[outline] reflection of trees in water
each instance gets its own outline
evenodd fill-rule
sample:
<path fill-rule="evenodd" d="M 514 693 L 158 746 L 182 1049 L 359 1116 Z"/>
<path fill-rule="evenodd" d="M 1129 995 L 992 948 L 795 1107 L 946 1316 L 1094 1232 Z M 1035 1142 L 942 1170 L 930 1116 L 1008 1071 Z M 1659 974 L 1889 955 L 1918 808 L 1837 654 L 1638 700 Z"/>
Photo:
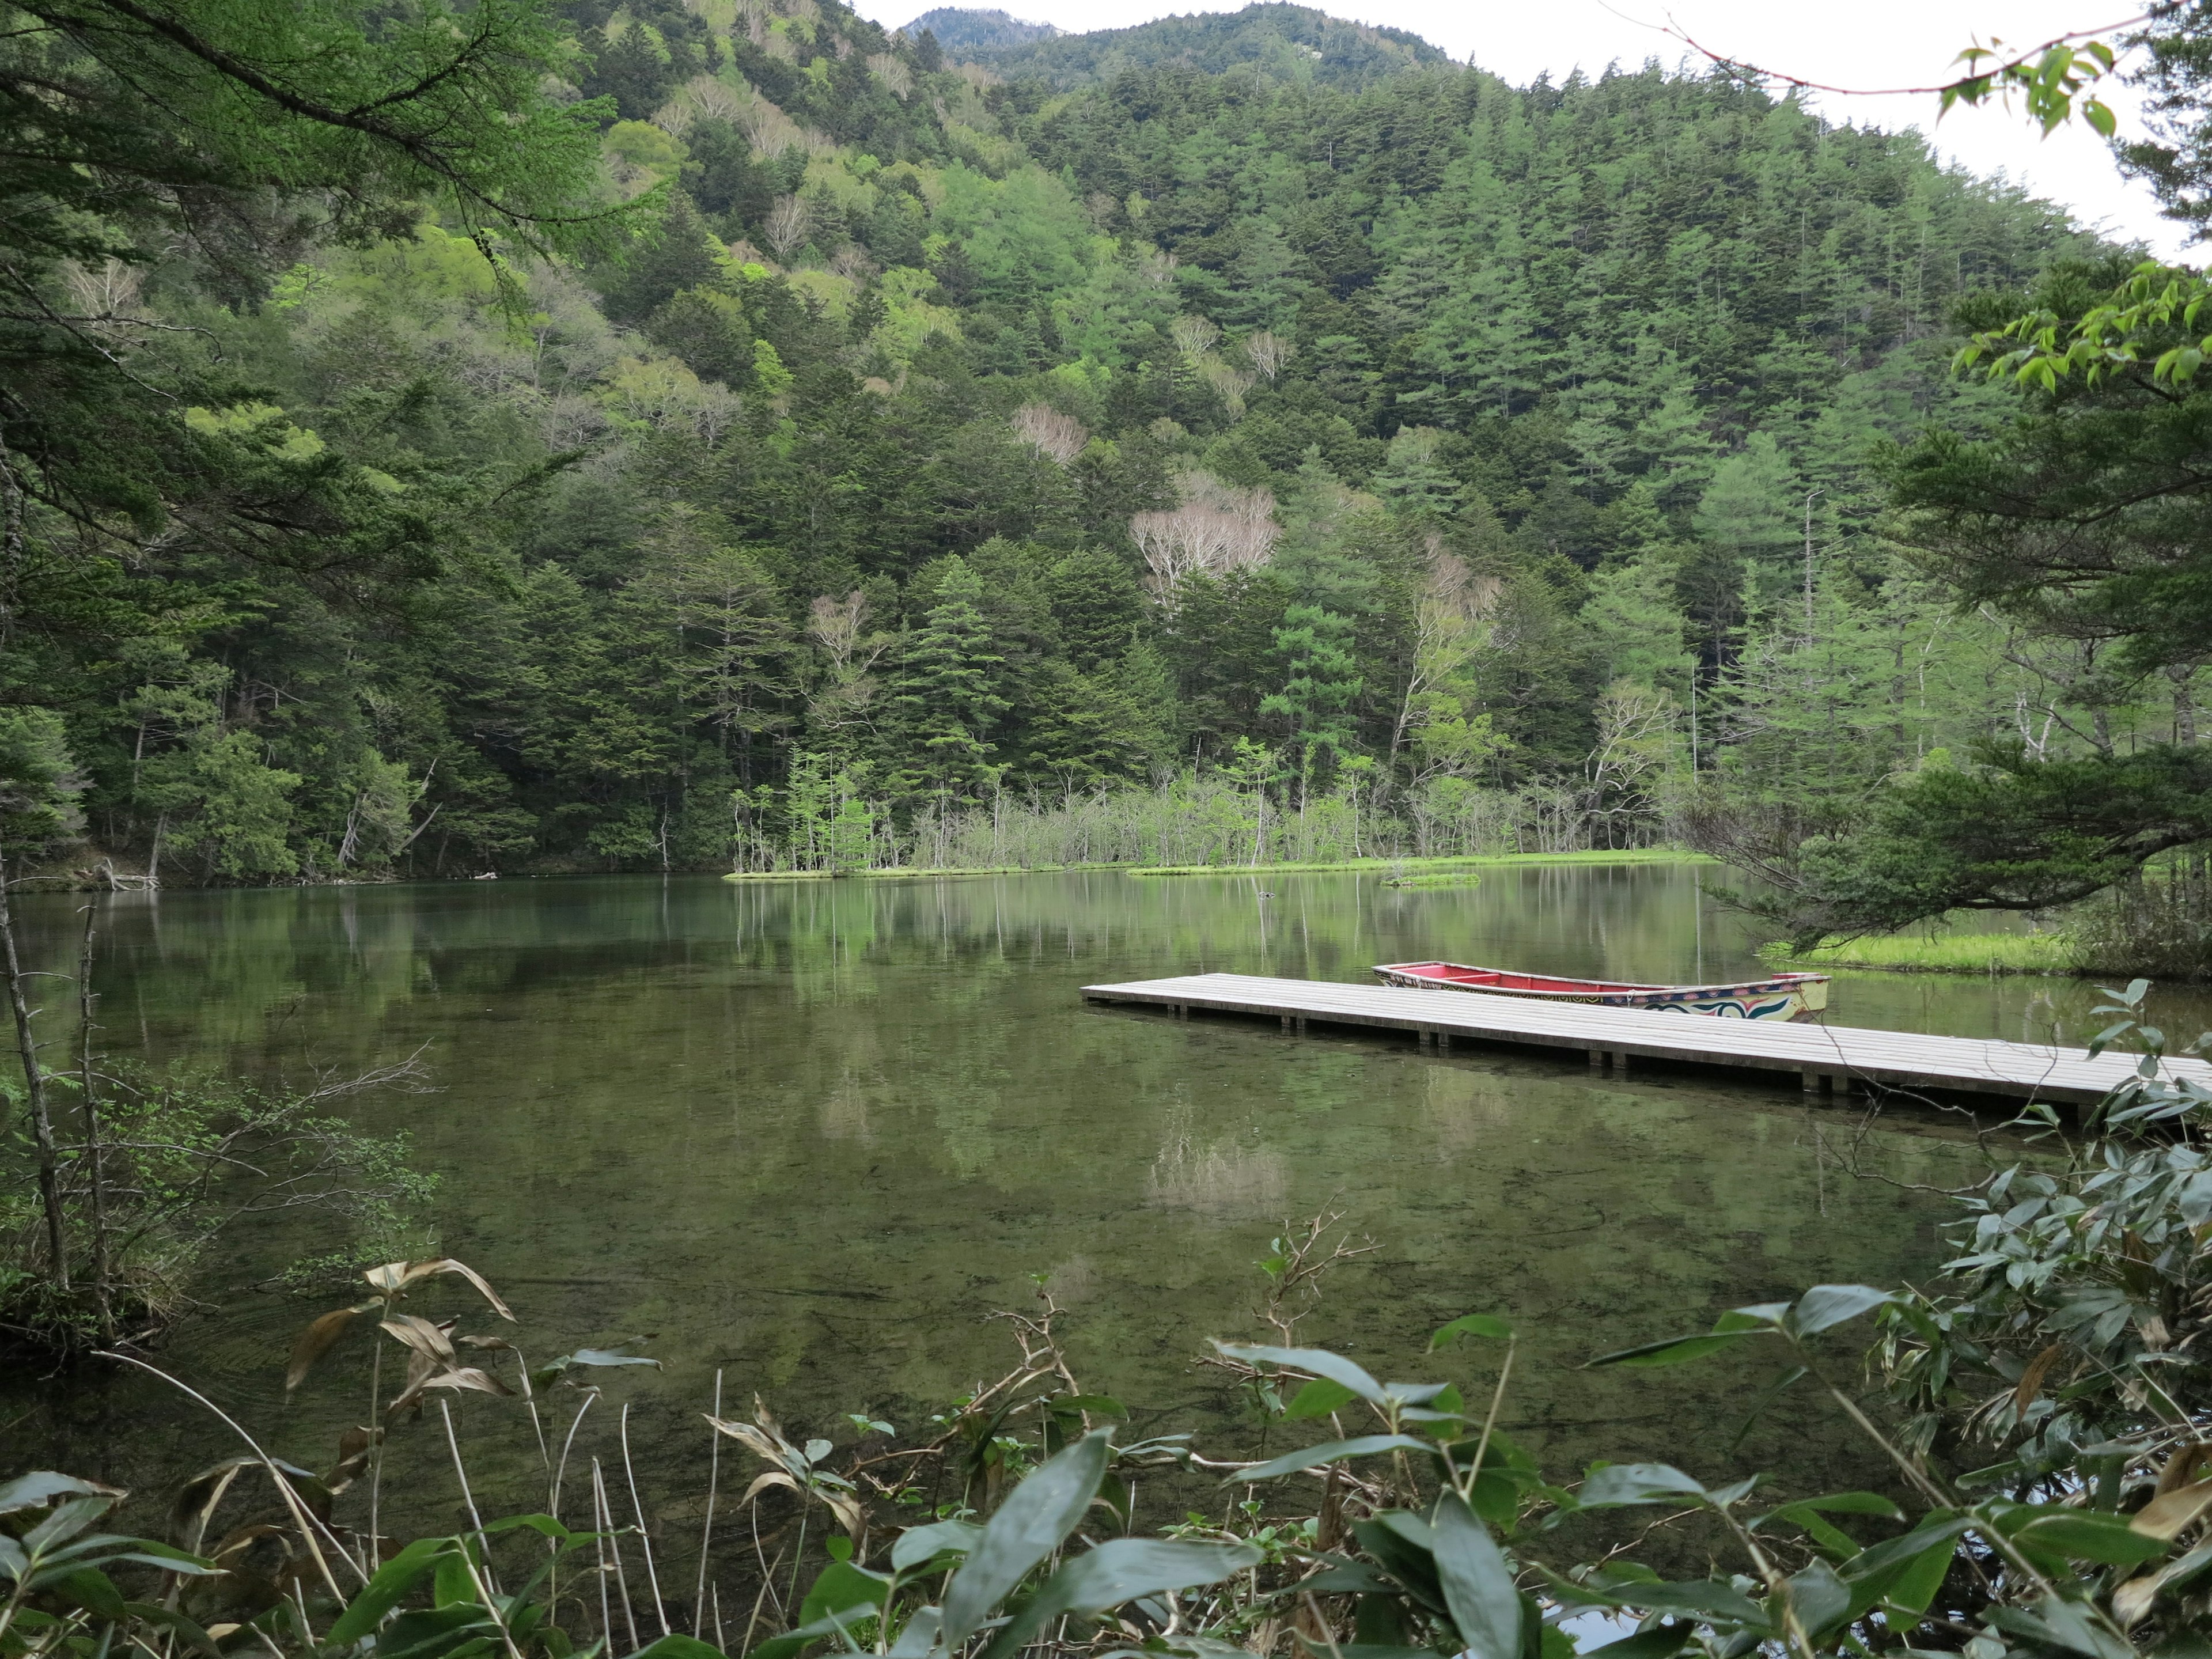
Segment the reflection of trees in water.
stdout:
<path fill-rule="evenodd" d="M 1168 1114 L 1164 1138 L 1146 1177 L 1147 1203 L 1154 1206 L 1186 1211 L 1214 1221 L 1279 1219 L 1289 1190 L 1289 1169 L 1281 1154 L 1243 1144 L 1228 1136 L 1200 1146 L 1194 1134 L 1189 1108 L 1178 1106 Z"/>
<path fill-rule="evenodd" d="M 865 1147 L 873 1146 L 875 1139 L 870 1122 L 870 1097 L 875 1085 L 855 1079 L 851 1069 L 846 1070 L 823 1098 L 821 1108 L 821 1129 L 825 1138 L 834 1140 L 850 1141 Z"/>
<path fill-rule="evenodd" d="M 1075 1307 L 1094 1299 L 1101 1286 L 1101 1277 L 1090 1257 L 1078 1253 L 1049 1271 L 1045 1278 L 1043 1288 L 1063 1307 Z"/>

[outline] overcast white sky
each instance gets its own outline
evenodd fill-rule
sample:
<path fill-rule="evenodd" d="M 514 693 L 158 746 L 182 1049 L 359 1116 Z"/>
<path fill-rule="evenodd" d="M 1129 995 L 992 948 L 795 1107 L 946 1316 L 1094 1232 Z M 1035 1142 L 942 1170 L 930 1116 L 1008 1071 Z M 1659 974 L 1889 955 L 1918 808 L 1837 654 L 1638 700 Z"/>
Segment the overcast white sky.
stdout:
<path fill-rule="evenodd" d="M 1521 0 L 1502 5 L 1494 0 L 1304 0 L 1339 15 L 1407 29 L 1519 85 L 1548 70 L 1557 80 L 1578 65 L 1594 75 L 1614 59 L 1631 66 L 1652 55 L 1672 65 L 1686 49 L 1660 31 L 1668 19 L 1715 52 L 1807 78 L 1856 88 L 1929 85 L 1951 78 L 1950 62 L 1962 47 L 1995 37 L 2026 48 L 2065 31 L 2120 21 L 2142 9 L 2124 0 Z M 2138 239 L 2162 255 L 2203 264 L 2205 251 L 2188 249 L 2179 228 L 2160 217 L 2147 191 L 2121 178 L 2100 142 L 2076 123 L 2044 140 L 2018 111 L 1958 109 L 1938 124 L 1934 97 L 1829 97 L 1818 100 L 1831 117 L 1893 130 L 1918 125 L 1948 156 L 1981 173 L 2005 173 L 2112 234 Z M 1167 6 L 1146 0 L 994 0 L 999 8 L 1070 31 L 1124 27 L 1176 12 L 1238 9 L 1244 0 L 1200 0 Z M 932 0 L 859 0 L 863 13 L 893 27 L 927 9 Z M 2124 136 L 2140 129 L 2133 108 L 2115 88 Z"/>

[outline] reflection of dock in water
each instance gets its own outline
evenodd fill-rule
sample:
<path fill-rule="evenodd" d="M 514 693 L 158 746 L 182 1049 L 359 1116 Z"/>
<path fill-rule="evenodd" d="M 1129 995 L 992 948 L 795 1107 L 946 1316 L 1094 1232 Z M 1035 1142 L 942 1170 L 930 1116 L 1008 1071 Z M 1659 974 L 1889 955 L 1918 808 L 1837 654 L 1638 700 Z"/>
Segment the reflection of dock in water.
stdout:
<path fill-rule="evenodd" d="M 2090 1060 L 2077 1048 L 1804 1023 L 1783 1024 L 1528 1000 L 1522 998 L 1226 974 L 1209 974 L 1084 988 L 1089 1001 L 1169 1007 L 1180 1018 L 1197 1012 L 1278 1018 L 1287 1031 L 1312 1024 L 1412 1033 L 1423 1046 L 1447 1047 L 1455 1040 L 1582 1052 L 1594 1068 L 1622 1071 L 1634 1060 L 1796 1076 L 1808 1091 L 1936 1090 L 2082 1104 L 2095 1102 L 2134 1073 L 2140 1056 L 2114 1052 Z M 2166 1074 L 2212 1085 L 2212 1062 L 2169 1059 Z"/>

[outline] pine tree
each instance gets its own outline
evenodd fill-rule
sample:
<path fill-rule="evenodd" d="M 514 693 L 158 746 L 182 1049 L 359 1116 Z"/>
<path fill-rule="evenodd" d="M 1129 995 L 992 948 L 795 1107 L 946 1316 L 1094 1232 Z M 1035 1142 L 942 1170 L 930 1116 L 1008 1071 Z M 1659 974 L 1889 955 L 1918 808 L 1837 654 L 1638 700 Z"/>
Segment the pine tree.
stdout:
<path fill-rule="evenodd" d="M 903 646 L 890 684 L 888 765 L 893 788 L 908 794 L 972 799 L 988 791 L 1000 776 L 993 736 L 1010 705 L 1001 692 L 1006 662 L 981 609 L 984 585 L 965 560 L 957 556 L 946 561 L 938 586 L 937 601 Z"/>

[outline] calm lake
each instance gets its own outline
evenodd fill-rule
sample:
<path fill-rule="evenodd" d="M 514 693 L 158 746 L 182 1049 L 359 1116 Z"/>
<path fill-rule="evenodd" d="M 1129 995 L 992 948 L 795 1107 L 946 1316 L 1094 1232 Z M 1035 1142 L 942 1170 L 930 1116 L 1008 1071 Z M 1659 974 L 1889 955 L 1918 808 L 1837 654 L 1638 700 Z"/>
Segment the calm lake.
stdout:
<path fill-rule="evenodd" d="M 437 1091 L 359 1100 L 362 1122 L 411 1133 L 421 1164 L 441 1172 L 437 1240 L 503 1291 L 522 1322 L 502 1328 L 532 1359 L 629 1340 L 666 1368 L 597 1374 L 627 1401 L 648 1504 L 683 1506 L 702 1485 L 715 1372 L 732 1411 L 758 1392 L 794 1426 L 844 1440 L 842 1413 L 866 1411 L 905 1427 L 1012 1360 L 997 1309 L 1030 1309 L 1044 1275 L 1083 1385 L 1124 1399 L 1144 1432 L 1194 1431 L 1221 1455 L 1248 1455 L 1252 1441 L 1218 1376 L 1194 1364 L 1206 1336 L 1254 1338 L 1258 1261 L 1282 1220 L 1334 1206 L 1380 1248 L 1334 1273 L 1304 1333 L 1391 1376 L 1489 1385 L 1495 1352 L 1423 1357 L 1428 1332 L 1463 1311 L 1505 1313 L 1525 1334 L 1505 1422 L 1559 1474 L 1595 1456 L 1668 1458 L 1706 1476 L 1763 1467 L 1799 1486 L 1852 1474 L 1804 1438 L 1814 1409 L 1777 1413 L 1728 1449 L 1770 1365 L 1727 1358 L 1685 1373 L 1583 1372 L 1593 1353 L 1705 1325 L 1717 1310 L 1825 1281 L 1923 1277 L 1942 1257 L 1932 1188 L 1966 1183 L 1984 1164 L 1963 1117 L 1899 1109 L 1874 1123 L 1766 1085 L 1660 1072 L 1595 1079 L 1581 1061 L 1466 1048 L 1437 1056 L 1406 1042 L 1085 1006 L 1085 982 L 1215 969 L 1364 981 L 1370 963 L 1433 956 L 1636 980 L 1718 979 L 1756 969 L 1744 932 L 1704 895 L 1714 872 L 1689 865 L 1502 868 L 1473 888 L 1401 892 L 1352 875 L 1141 879 L 1108 872 L 957 880 L 744 883 L 686 876 L 128 896 L 104 901 L 100 1017 L 117 1050 L 281 1083 L 423 1054 Z M 197 1288 L 210 1305 L 166 1346 L 162 1360 L 293 1459 L 319 1468 L 364 1402 L 366 1340 L 353 1337 L 289 1404 L 281 1374 L 293 1333 L 341 1297 L 281 1294 L 269 1275 L 326 1245 L 307 1228 L 263 1224 L 239 1235 Z M 0 1470 L 52 1465 L 157 1494 L 231 1447 L 219 1425 L 159 1383 L 92 1365 L 64 1377 L 0 1380 Z M 2088 1035 L 2094 990 L 2067 981 L 1850 975 L 1838 981 L 1829 1018 L 1842 1024 L 2073 1042 Z M 483 1453 L 486 1510 L 538 1507 L 521 1474 L 537 1454 L 520 1403 L 465 1395 L 459 1409 Z M 20 905 L 39 966 L 70 966 L 79 897 L 40 895 Z M 394 1469 L 426 1459 L 412 1502 L 448 1512 L 443 1447 L 427 1425 L 394 1439 Z M 480 1331 L 493 1324 L 463 1291 L 435 1287 L 413 1305 Z M 608 1453 L 618 1423 L 611 1405 L 586 1421 L 578 1450 Z M 2167 1000 L 2169 1030 L 2212 1024 L 2202 999 Z"/>

